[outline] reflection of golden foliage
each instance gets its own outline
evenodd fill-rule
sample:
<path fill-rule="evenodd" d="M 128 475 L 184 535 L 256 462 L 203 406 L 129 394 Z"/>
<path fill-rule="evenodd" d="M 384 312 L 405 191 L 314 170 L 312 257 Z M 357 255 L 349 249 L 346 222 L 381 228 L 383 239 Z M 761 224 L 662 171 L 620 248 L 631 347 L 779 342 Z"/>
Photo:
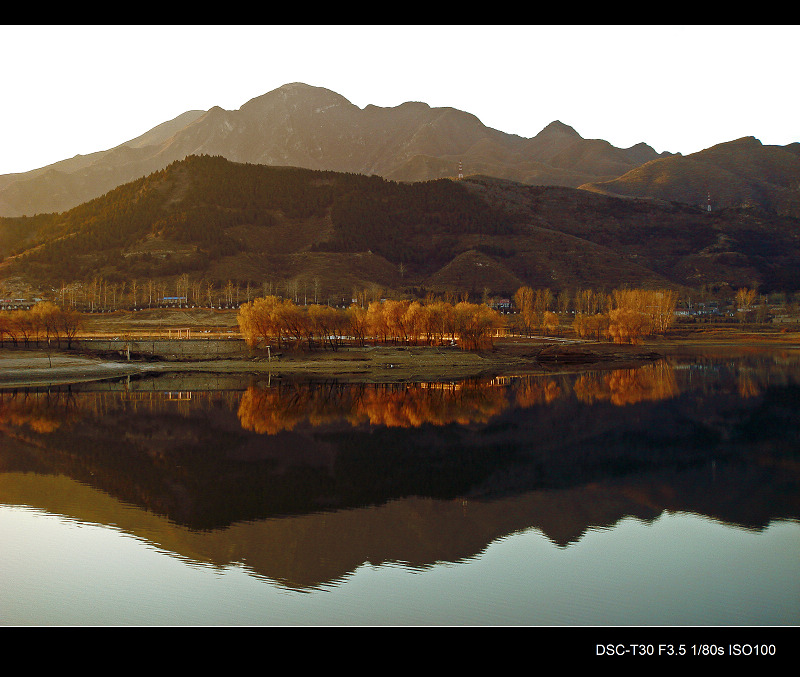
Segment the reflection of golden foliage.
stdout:
<path fill-rule="evenodd" d="M 577 379 L 573 387 L 576 396 L 579 401 L 589 404 L 610 399 L 610 391 L 604 378 L 603 375 L 593 374 L 584 374 Z"/>
<path fill-rule="evenodd" d="M 375 388 L 367 390 L 350 415 L 349 420 L 354 424 L 365 422 L 393 427 L 418 427 L 425 424 L 444 425 L 451 423 L 467 424 L 479 422 L 484 423 L 502 411 L 507 405 L 503 389 L 476 383 L 458 387 L 447 385 L 438 389 L 419 384 L 403 387 L 400 391 Z"/>
<path fill-rule="evenodd" d="M 12 426 L 17 427 L 26 426 L 35 433 L 46 434 L 52 433 L 65 423 L 74 420 L 78 416 L 75 399 L 68 395 L 28 392 L 23 392 L 18 393 L 0 394 L 0 427 Z"/>
<path fill-rule="evenodd" d="M 577 379 L 574 389 L 577 398 L 582 402 L 591 403 L 602 401 L 609 401 L 618 406 L 645 401 L 658 401 L 676 396 L 679 392 L 673 370 L 663 360 L 653 364 L 633 369 L 620 369 L 601 374 L 586 374 Z"/>
<path fill-rule="evenodd" d="M 251 387 L 243 395 L 239 408 L 239 419 L 243 428 L 259 433 L 271 434 L 292 429 L 304 422 L 314 425 L 343 421 L 355 426 L 366 423 L 394 427 L 418 427 L 425 424 L 444 425 L 451 423 L 467 424 L 487 421 L 501 412 L 507 405 L 504 389 L 478 383 L 464 385 L 440 384 L 386 385 L 338 385 L 334 387 L 295 387 L 262 389 Z"/>
<path fill-rule="evenodd" d="M 60 421 L 49 418 L 32 418 L 27 421 L 28 426 L 35 432 L 42 434 L 46 434 L 51 433 L 60 427 Z"/>
<path fill-rule="evenodd" d="M 259 433 L 273 434 L 285 430 L 291 430 L 303 420 L 308 420 L 316 423 L 324 422 L 325 418 L 322 414 L 321 402 L 317 392 L 313 390 L 293 389 L 289 391 L 277 388 L 263 390 L 252 386 L 244 393 L 240 402 L 238 413 L 240 422 L 243 428 Z"/>
<path fill-rule="evenodd" d="M 515 403 L 520 407 L 530 407 L 539 404 L 549 404 L 561 397 L 563 393 L 561 388 L 556 381 L 546 376 L 545 378 L 530 378 L 523 381 L 519 384 L 515 390 Z"/>
<path fill-rule="evenodd" d="M 755 397 L 761 394 L 761 388 L 754 378 L 750 375 L 740 372 L 738 376 L 738 391 L 741 397 L 746 398 Z"/>
<path fill-rule="evenodd" d="M 266 389 L 251 387 L 242 396 L 239 407 L 239 419 L 243 428 L 264 434 L 272 434 L 293 429 L 300 424 L 318 425 L 345 421 L 354 426 L 366 424 L 410 428 L 427 424 L 434 425 L 485 423 L 504 411 L 510 404 L 507 387 L 497 382 L 472 381 L 463 383 L 367 384 L 304 385 L 286 384 Z M 675 396 L 678 392 L 677 384 L 672 370 L 664 361 L 636 369 L 623 369 L 602 373 L 585 374 L 575 381 L 574 391 L 579 400 L 586 402 L 607 401 L 620 405 L 649 400 L 659 400 Z M 566 394 L 559 382 L 551 376 L 531 376 L 515 381 L 511 397 L 514 405 L 520 407 L 551 404 Z"/>

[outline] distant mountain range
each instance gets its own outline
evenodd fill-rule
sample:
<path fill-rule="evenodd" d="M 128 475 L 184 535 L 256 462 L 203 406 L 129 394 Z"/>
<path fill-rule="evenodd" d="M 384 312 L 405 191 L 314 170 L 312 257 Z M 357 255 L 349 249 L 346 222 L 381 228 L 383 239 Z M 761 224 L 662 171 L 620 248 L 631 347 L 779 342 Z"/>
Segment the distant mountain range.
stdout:
<path fill-rule="evenodd" d="M 0 257 L 6 257 L 0 277 L 13 273 L 46 285 L 103 276 L 107 279 L 168 278 L 185 274 L 221 282 L 231 279 L 261 283 L 316 278 L 346 297 L 354 286 L 375 285 L 387 289 L 427 288 L 512 293 L 521 284 L 559 288 L 629 284 L 729 287 L 758 285 L 763 289 L 800 290 L 800 143 L 768 147 L 751 137 L 730 141 L 690 155 L 658 153 L 644 142 L 623 150 L 601 140 L 587 140 L 558 120 L 530 139 L 485 127 L 473 114 L 412 101 L 388 109 L 371 105 L 361 109 L 333 91 L 294 82 L 246 102 L 239 110 L 190 111 L 112 149 L 69 159 L 30 172 L 0 176 Z"/>
<path fill-rule="evenodd" d="M 731 141 L 688 156 L 658 152 L 643 142 L 623 150 L 599 139 L 585 139 L 569 125 L 555 120 L 531 139 L 485 127 L 475 115 L 452 108 L 433 108 L 422 102 L 407 102 L 395 107 L 358 107 L 339 94 L 323 88 L 293 82 L 251 100 L 237 110 L 189 111 L 113 148 L 65 160 L 25 173 L 0 175 L 0 217 L 64 211 L 193 154 L 218 155 L 235 162 L 297 167 L 374 175 L 397 181 L 420 181 L 457 176 L 460 166 L 465 175 L 482 175 L 513 180 L 524 184 L 574 187 L 609 194 L 656 198 L 696 205 L 711 202 L 713 208 L 755 204 L 781 214 L 800 215 L 800 142 L 782 146 L 764 146 L 752 137 Z"/>
<path fill-rule="evenodd" d="M 616 148 L 604 140 L 585 140 L 572 128 L 556 120 L 531 139 L 485 127 L 475 115 L 452 108 L 434 108 L 416 101 L 389 108 L 368 105 L 362 110 L 340 95 L 327 89 L 294 82 L 251 100 L 234 112 L 215 107 L 207 111 L 189 111 L 111 149 L 71 158 L 28 172 L 0 176 L 0 216 L 16 216 L 67 210 L 129 181 L 143 177 L 191 154 L 219 155 L 231 161 L 379 175 L 396 181 L 418 181 L 457 176 L 460 164 L 465 174 L 494 176 L 527 184 L 577 187 L 588 183 L 609 191 L 608 183 L 651 161 L 671 156 L 642 143 L 627 149 Z"/>

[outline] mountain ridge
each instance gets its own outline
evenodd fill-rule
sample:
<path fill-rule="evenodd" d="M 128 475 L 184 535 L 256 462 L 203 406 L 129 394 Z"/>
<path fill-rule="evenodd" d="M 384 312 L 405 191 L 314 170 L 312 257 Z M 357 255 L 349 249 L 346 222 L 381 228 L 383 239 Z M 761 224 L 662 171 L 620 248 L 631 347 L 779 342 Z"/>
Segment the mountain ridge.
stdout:
<path fill-rule="evenodd" d="M 654 159 L 612 180 L 583 184 L 582 189 L 612 195 L 635 197 L 649 197 L 716 208 L 734 206 L 756 206 L 781 214 L 800 216 L 800 163 L 799 144 L 784 146 L 763 145 L 756 137 L 748 136 L 728 142 L 717 144 L 707 149 L 686 156 L 680 155 Z"/>
<path fill-rule="evenodd" d="M 76 157 L 27 172 L 0 176 L 0 217 L 64 211 L 104 193 L 121 184 L 149 174 L 191 154 L 219 155 L 235 162 L 298 166 L 306 168 L 380 175 L 397 181 L 414 181 L 457 176 L 460 161 L 465 173 L 497 175 L 526 183 L 578 186 L 589 181 L 614 179 L 622 169 L 634 169 L 646 157 L 660 156 L 643 142 L 629 149 L 613 149 L 617 164 L 610 175 L 574 166 L 549 166 L 549 157 L 585 140 L 572 128 L 556 120 L 531 139 L 486 127 L 475 115 L 449 107 L 433 108 L 424 102 L 406 102 L 394 107 L 380 107 L 371 104 L 362 109 L 334 91 L 301 83 L 290 83 L 245 102 L 239 109 L 229 111 L 216 106 L 206 111 L 189 111 L 111 149 Z"/>

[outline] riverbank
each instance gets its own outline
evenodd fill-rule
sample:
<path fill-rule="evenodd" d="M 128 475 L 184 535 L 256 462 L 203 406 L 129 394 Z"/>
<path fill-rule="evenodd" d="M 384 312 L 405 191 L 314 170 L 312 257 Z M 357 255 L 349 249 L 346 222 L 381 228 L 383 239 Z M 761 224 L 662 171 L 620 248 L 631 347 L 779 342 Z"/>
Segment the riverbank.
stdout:
<path fill-rule="evenodd" d="M 133 356 L 131 360 L 108 354 L 94 354 L 90 352 L 7 349 L 0 352 L 0 387 L 18 387 L 87 382 L 131 375 L 190 372 L 203 373 L 251 374 L 255 377 L 318 378 L 348 381 L 389 382 L 455 380 L 473 377 L 581 368 L 589 364 L 624 365 L 655 359 L 658 355 L 648 346 L 616 346 L 612 344 L 554 343 L 548 340 L 500 340 L 492 351 L 468 352 L 455 347 L 409 346 L 387 346 L 343 347 L 336 351 L 284 352 L 278 355 L 255 350 L 243 358 L 223 359 L 155 359 Z"/>
<path fill-rule="evenodd" d="M 343 347 L 336 351 L 286 352 L 277 355 L 266 351 L 244 351 L 238 356 L 222 358 L 212 353 L 201 358 L 159 359 L 136 354 L 129 360 L 117 353 L 105 351 L 49 351 L 41 349 L 4 348 L 0 353 L 0 388 L 80 383 L 136 375 L 172 373 L 249 374 L 255 377 L 322 379 L 367 382 L 402 382 L 456 380 L 474 377 L 571 371 L 589 369 L 629 368 L 661 358 L 711 349 L 717 350 L 768 347 L 800 348 L 800 332 L 746 332 L 727 329 L 719 331 L 674 331 L 666 336 L 636 346 L 552 338 L 500 338 L 491 350 L 471 352 L 452 346 L 402 346 L 384 345 L 360 347 Z"/>

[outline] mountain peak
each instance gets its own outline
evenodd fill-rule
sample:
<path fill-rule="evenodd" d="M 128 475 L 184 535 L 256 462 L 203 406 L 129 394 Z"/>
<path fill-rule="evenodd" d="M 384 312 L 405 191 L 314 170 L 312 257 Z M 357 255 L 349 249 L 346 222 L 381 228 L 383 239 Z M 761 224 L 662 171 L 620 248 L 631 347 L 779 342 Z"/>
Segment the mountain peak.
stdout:
<path fill-rule="evenodd" d="M 547 136 L 556 134 L 572 136 L 576 138 L 582 138 L 576 131 L 575 129 L 570 126 L 565 124 L 560 121 L 556 120 L 547 125 L 543 130 L 541 130 L 537 136 Z"/>
<path fill-rule="evenodd" d="M 245 112 L 280 105 L 289 100 L 293 100 L 293 106 L 299 101 L 314 102 L 315 106 L 321 103 L 352 105 L 344 96 L 325 88 L 308 85 L 304 83 L 297 82 L 285 84 L 271 91 L 247 101 L 239 110 Z"/>
<path fill-rule="evenodd" d="M 272 93 L 281 93 L 287 96 L 327 95 L 344 98 L 339 94 L 323 87 L 314 86 L 299 82 L 285 84 L 272 91 Z"/>
<path fill-rule="evenodd" d="M 762 147 L 763 145 L 760 140 L 759 140 L 753 136 L 746 136 L 736 139 L 720 143 L 698 152 L 697 155 L 706 154 L 720 150 L 724 150 L 728 151 L 735 150 L 750 150 Z"/>

